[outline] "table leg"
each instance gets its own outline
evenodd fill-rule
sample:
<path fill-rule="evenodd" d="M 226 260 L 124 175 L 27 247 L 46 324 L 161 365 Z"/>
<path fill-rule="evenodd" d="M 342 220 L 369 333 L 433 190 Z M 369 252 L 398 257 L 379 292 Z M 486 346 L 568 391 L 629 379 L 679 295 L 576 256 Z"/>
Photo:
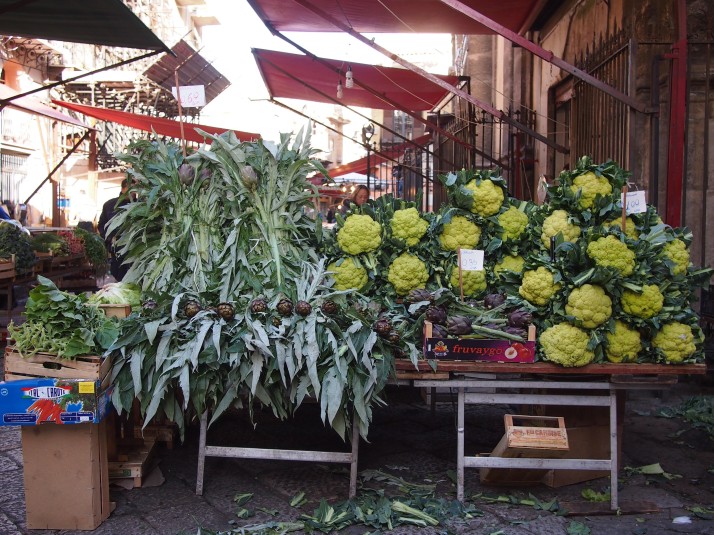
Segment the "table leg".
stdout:
<path fill-rule="evenodd" d="M 611 472 L 610 476 L 611 480 L 611 510 L 617 510 L 619 506 L 618 503 L 618 470 L 619 466 L 618 443 L 618 421 L 617 414 L 618 410 L 617 397 L 617 391 L 611 388 L 610 393 L 610 450 Z"/>
<path fill-rule="evenodd" d="M 200 421 L 200 432 L 199 441 L 198 464 L 197 471 L 196 494 L 200 496 L 203 494 L 204 470 L 205 465 L 206 449 L 207 418 L 207 411 L 202 414 Z"/>
<path fill-rule="evenodd" d="M 465 399 L 463 387 L 459 387 L 458 390 L 457 413 L 458 411 L 457 420 L 457 498 L 460 502 L 464 502 L 464 430 L 465 422 L 464 413 Z"/>
<path fill-rule="evenodd" d="M 359 438 L 360 440 L 358 420 L 355 414 L 353 417 L 352 439 L 351 449 L 350 476 L 349 499 L 355 498 L 357 491 L 358 461 Z"/>

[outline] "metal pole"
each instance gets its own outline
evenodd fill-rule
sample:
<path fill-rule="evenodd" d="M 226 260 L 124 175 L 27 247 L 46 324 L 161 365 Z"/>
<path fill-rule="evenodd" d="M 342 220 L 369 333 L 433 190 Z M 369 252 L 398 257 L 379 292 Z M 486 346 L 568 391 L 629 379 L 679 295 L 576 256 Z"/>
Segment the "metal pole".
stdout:
<path fill-rule="evenodd" d="M 371 142 L 368 140 L 366 144 L 367 148 L 367 170 L 366 174 L 367 178 L 366 181 L 367 189 L 370 190 L 370 148 Z"/>

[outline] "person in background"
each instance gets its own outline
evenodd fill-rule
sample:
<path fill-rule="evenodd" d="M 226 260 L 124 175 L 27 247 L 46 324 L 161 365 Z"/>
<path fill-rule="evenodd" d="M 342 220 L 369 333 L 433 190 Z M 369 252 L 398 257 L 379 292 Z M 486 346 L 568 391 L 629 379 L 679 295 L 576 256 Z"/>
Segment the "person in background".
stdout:
<path fill-rule="evenodd" d="M 344 201 L 342 205 L 341 212 L 344 216 L 352 204 L 358 206 L 362 205 L 369 200 L 370 194 L 370 190 L 364 185 L 358 185 L 351 194 L 350 199 Z"/>
<path fill-rule="evenodd" d="M 106 227 L 119 208 L 131 201 L 128 191 L 132 181 L 128 176 L 121 182 L 121 191 L 119 196 L 109 200 L 104 203 L 97 227 L 98 232 L 103 239 L 110 254 L 110 273 L 117 281 L 121 281 L 128 271 L 129 266 L 123 263 L 123 258 L 118 254 L 115 247 L 116 235 L 116 231 L 108 234 Z"/>

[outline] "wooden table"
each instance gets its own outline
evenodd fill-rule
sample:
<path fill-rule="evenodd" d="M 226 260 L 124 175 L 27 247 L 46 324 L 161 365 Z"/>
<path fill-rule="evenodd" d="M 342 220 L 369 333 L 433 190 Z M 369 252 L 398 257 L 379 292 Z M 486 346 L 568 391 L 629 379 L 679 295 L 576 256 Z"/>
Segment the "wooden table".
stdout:
<path fill-rule="evenodd" d="M 457 389 L 457 499 L 464 500 L 464 468 L 496 468 L 590 470 L 606 470 L 610 472 L 611 484 L 610 510 L 618 510 L 618 431 L 617 402 L 618 394 L 631 389 L 665 388 L 676 383 L 679 375 L 706 374 L 706 364 L 678 365 L 640 364 L 592 364 L 577 368 L 566 368 L 546 362 L 528 363 L 508 363 L 461 361 L 437 361 L 436 371 L 425 361 L 420 361 L 417 369 L 410 361 L 398 361 L 396 365 L 396 383 L 428 388 L 445 387 Z M 465 417 L 465 404 L 514 404 L 513 389 L 518 392 L 517 403 L 527 405 L 560 405 L 609 408 L 610 459 L 513 458 L 468 456 L 464 455 Z M 488 389 L 488 392 L 466 392 L 470 388 Z M 468 374 L 480 374 L 476 379 Z"/>

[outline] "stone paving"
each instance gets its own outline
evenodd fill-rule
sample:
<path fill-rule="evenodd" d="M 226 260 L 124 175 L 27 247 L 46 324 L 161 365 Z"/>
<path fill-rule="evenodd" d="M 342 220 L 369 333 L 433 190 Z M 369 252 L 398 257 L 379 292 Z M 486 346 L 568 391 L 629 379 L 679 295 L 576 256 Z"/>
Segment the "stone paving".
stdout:
<path fill-rule="evenodd" d="M 482 493 L 527 497 L 530 493 L 542 500 L 581 501 L 580 492 L 587 487 L 603 492 L 609 485 L 609 477 L 554 489 L 541 485 L 530 488 L 506 488 L 482 487 L 476 469 L 466 470 L 466 496 L 483 514 L 467 521 L 453 520 L 437 528 L 399 527 L 392 534 L 428 534 L 539 535 L 572 533 L 572 522 L 583 523 L 594 534 L 654 534 L 685 533 L 714 534 L 714 520 L 699 518 L 686 508 L 697 505 L 714 509 L 714 454 L 711 439 L 680 420 L 654 417 L 657 407 L 677 405 L 689 395 L 711 395 L 711 388 L 703 384 L 682 382 L 662 396 L 650 391 L 635 392 L 627 401 L 623 440 L 623 466 L 638 466 L 660 461 L 665 471 L 683 476 L 674 480 L 621 475 L 620 488 L 621 503 L 638 500 L 657 504 L 657 513 L 592 516 L 562 516 L 525 506 L 488 503 L 473 496 Z M 311 513 L 323 498 L 333 503 L 347 499 L 348 477 L 346 466 L 303 462 L 207 458 L 203 497 L 195 495 L 198 442 L 198 427 L 189 427 L 185 443 L 158 450 L 159 467 L 165 479 L 162 485 L 126 490 L 112 486 L 110 496 L 116 507 L 110 517 L 91 533 L 106 535 L 164 535 L 195 534 L 199 527 L 215 530 L 229 530 L 271 521 L 294 521 L 301 513 Z M 415 389 L 390 387 L 387 393 L 388 406 L 376 409 L 368 441 L 360 444 L 360 470 L 379 469 L 415 483 L 435 483 L 438 497 L 455 499 L 455 487 L 448 474 L 456 468 L 455 402 L 446 394 L 433 413 Z M 345 451 L 345 446 L 335 434 L 321 425 L 317 406 L 305 406 L 291 422 L 275 422 L 268 413 L 257 413 L 255 431 L 243 413 L 229 414 L 209 430 L 209 444 L 216 445 L 333 450 Z M 72 535 L 87 532 L 26 530 L 20 429 L 0 426 L 0 535 L 33 534 Z M 503 433 L 503 413 L 516 407 L 469 407 L 467 411 L 466 452 L 489 452 Z M 248 506 L 256 515 L 246 520 L 236 517 L 235 494 L 253 493 Z M 300 508 L 290 507 L 290 499 L 299 492 L 305 492 L 308 502 Z M 350 526 L 341 533 L 362 534 L 370 531 L 366 526 Z M 689 516 L 691 524 L 674 524 L 674 517 Z"/>

